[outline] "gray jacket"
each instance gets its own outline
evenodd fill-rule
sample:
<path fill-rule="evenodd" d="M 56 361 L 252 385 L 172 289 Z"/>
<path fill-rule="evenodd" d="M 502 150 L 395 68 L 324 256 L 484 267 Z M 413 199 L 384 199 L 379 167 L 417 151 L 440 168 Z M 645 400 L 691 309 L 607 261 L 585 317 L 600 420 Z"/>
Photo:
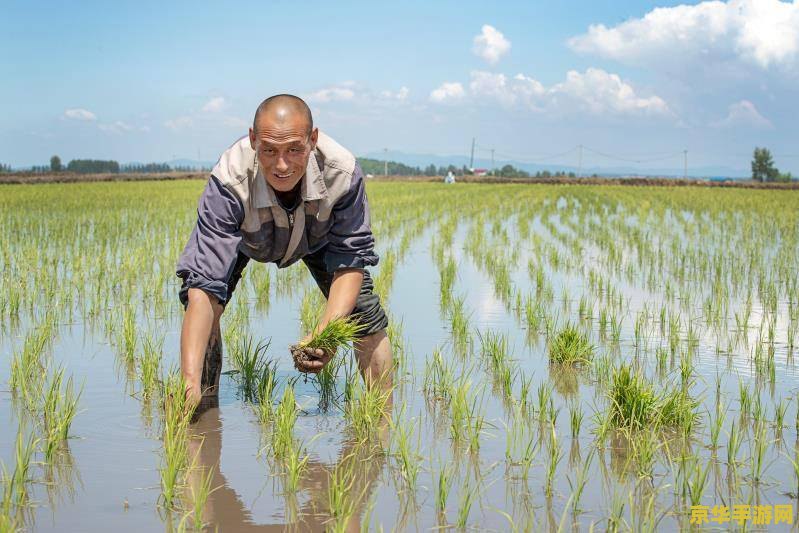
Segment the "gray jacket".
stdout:
<path fill-rule="evenodd" d="M 323 249 L 325 267 L 330 273 L 342 268 L 363 268 L 377 263 L 362 170 L 351 153 L 320 131 L 316 147 L 309 159 L 301 189 L 301 201 L 291 213 L 282 207 L 258 167 L 255 151 L 250 147 L 249 138 L 245 136 L 225 151 L 214 168 L 199 202 L 197 223 L 177 264 L 177 275 L 183 279 L 185 287 L 201 288 L 226 304 L 229 283 L 239 252 L 256 261 L 276 263 L 280 268 L 289 266 L 304 256 Z"/>

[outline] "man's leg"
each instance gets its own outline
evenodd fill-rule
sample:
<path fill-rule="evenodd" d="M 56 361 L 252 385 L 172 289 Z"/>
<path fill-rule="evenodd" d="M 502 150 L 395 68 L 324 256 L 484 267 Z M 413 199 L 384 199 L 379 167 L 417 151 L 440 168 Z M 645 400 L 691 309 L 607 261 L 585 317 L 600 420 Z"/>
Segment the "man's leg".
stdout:
<path fill-rule="evenodd" d="M 215 312 L 214 322 L 208 344 L 205 354 L 201 380 L 201 389 L 204 396 L 214 396 L 218 394 L 219 381 L 221 376 L 222 360 L 222 340 L 220 326 L 220 320 L 223 308 L 217 313 Z"/>
<path fill-rule="evenodd" d="M 360 339 L 355 343 L 355 354 L 361 374 L 368 385 L 378 383 L 385 391 L 392 387 L 393 360 L 391 343 L 384 329 Z"/>

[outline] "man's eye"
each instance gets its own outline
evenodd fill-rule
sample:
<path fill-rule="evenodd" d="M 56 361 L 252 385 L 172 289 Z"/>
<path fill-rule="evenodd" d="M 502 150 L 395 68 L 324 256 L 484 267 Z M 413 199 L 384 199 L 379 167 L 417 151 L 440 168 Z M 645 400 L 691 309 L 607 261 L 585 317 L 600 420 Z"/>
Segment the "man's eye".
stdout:
<path fill-rule="evenodd" d="M 298 148 L 291 148 L 290 151 L 292 153 L 299 153 L 301 150 Z"/>

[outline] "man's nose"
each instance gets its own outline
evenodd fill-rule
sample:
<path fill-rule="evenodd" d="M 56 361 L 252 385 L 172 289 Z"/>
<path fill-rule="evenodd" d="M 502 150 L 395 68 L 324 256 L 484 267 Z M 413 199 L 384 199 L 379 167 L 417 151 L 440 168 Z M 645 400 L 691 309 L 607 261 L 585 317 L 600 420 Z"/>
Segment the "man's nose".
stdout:
<path fill-rule="evenodd" d="M 283 155 L 279 155 L 277 160 L 276 169 L 279 173 L 283 173 L 287 171 L 289 167 L 288 166 Z"/>

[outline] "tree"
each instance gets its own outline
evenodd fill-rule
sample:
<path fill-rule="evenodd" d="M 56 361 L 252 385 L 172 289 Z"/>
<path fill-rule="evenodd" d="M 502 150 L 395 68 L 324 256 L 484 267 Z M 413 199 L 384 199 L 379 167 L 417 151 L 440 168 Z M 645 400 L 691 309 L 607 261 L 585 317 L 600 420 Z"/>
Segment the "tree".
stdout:
<path fill-rule="evenodd" d="M 751 165 L 752 171 L 752 179 L 754 180 L 763 182 L 768 181 L 775 181 L 779 176 L 779 171 L 775 166 L 770 151 L 766 148 L 759 148 L 755 147 L 753 158 Z"/>
<path fill-rule="evenodd" d="M 53 172 L 59 172 L 63 170 L 63 168 L 60 157 L 56 155 L 53 155 L 50 159 L 50 170 Z"/>

